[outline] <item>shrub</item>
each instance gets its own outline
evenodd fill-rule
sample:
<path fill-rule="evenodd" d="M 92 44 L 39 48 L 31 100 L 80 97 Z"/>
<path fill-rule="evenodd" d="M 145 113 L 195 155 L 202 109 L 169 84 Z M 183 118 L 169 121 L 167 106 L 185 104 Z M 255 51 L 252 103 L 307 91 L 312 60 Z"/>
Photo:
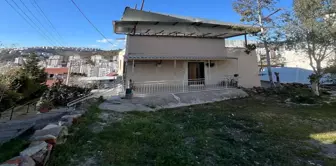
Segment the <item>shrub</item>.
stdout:
<path fill-rule="evenodd" d="M 40 101 L 47 100 L 51 101 L 54 106 L 66 106 L 67 104 L 68 103 L 76 99 L 84 96 L 90 93 L 91 89 L 79 87 L 77 86 L 69 86 L 62 84 L 59 82 L 57 83 L 56 83 L 47 91 L 43 94 L 40 100 Z"/>
<path fill-rule="evenodd" d="M 306 85 L 294 83 L 292 84 L 282 84 L 282 86 L 281 87 L 267 88 L 256 87 L 249 93 L 255 94 L 255 93 L 264 95 L 269 96 L 271 96 L 279 98 L 284 101 L 290 99 L 291 102 L 300 103 L 313 104 L 317 103 L 320 99 L 320 97 L 315 95 L 314 94 L 310 88 Z"/>

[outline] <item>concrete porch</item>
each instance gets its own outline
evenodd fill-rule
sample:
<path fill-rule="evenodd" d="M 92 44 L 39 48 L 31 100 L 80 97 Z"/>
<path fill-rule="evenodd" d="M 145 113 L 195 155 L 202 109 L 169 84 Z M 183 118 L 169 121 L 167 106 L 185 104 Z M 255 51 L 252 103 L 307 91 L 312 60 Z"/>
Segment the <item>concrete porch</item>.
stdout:
<path fill-rule="evenodd" d="M 180 93 L 168 93 L 158 94 L 146 96 L 136 96 L 131 99 L 127 99 L 113 98 L 109 99 L 100 105 L 99 108 L 104 110 L 108 110 L 120 112 L 139 111 L 153 111 L 165 108 L 172 108 L 193 105 L 208 103 L 238 98 L 243 98 L 249 95 L 241 89 L 232 88 L 228 88 L 230 89 L 214 90 L 196 91 L 192 92 Z"/>

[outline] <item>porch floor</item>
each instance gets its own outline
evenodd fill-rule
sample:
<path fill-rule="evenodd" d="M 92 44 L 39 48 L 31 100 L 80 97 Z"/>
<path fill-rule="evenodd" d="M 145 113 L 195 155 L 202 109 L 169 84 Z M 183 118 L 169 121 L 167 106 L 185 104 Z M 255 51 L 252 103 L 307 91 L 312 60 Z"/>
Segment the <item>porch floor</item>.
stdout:
<path fill-rule="evenodd" d="M 100 105 L 100 109 L 107 110 L 111 110 L 120 112 L 137 111 L 153 111 L 164 108 L 172 108 L 199 104 L 208 103 L 230 99 L 248 97 L 247 93 L 240 89 L 232 88 L 227 89 L 215 90 L 208 89 L 210 90 L 179 93 L 173 93 L 155 94 L 157 95 L 152 94 L 147 96 L 135 96 L 131 99 L 120 99 L 119 101 L 115 98 L 108 100 Z"/>

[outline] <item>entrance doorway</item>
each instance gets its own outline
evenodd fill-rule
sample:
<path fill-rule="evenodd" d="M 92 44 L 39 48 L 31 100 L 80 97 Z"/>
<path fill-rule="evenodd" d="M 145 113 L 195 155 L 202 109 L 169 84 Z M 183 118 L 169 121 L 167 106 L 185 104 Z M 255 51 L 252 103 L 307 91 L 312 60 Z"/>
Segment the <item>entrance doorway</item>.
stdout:
<path fill-rule="evenodd" d="M 188 84 L 191 85 L 203 85 L 204 83 L 205 74 L 204 69 L 204 62 L 188 62 Z"/>

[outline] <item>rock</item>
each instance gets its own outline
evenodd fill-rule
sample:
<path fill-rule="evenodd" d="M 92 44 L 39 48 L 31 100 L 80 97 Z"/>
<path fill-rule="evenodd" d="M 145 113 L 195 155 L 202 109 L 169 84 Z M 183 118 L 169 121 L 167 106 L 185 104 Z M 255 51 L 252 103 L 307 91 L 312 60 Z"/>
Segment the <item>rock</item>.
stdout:
<path fill-rule="evenodd" d="M 48 154 L 48 150 L 49 152 L 52 148 L 52 145 L 50 144 L 48 144 L 48 146 L 44 148 L 35 154 L 30 157 L 35 160 L 39 165 L 43 165 L 43 162 L 44 164 L 46 157 L 47 159 L 47 155 L 49 158 Z"/>
<path fill-rule="evenodd" d="M 20 156 L 31 156 L 35 154 L 43 149 L 47 147 L 48 144 L 45 142 L 41 142 L 40 144 L 30 147 L 29 147 L 23 151 L 21 153 L 20 151 Z"/>
<path fill-rule="evenodd" d="M 32 141 L 29 146 L 30 147 L 36 146 L 46 141 Z"/>
<path fill-rule="evenodd" d="M 71 115 L 66 115 L 61 118 L 62 123 L 66 125 L 67 126 L 71 126 L 72 124 L 77 122 L 78 118 L 82 116 L 82 114 L 75 114 Z"/>
<path fill-rule="evenodd" d="M 134 135 L 141 135 L 143 133 L 139 132 L 133 132 Z"/>
<path fill-rule="evenodd" d="M 59 125 L 53 124 L 49 124 L 42 129 L 42 130 L 51 129 L 52 128 L 59 127 Z"/>
<path fill-rule="evenodd" d="M 38 136 L 32 138 L 31 141 L 44 141 L 50 144 L 56 144 L 57 140 L 57 137 L 49 134 L 48 135 Z"/>
<path fill-rule="evenodd" d="M 24 157 L 20 157 L 22 158 L 22 163 L 21 161 L 20 166 L 35 166 L 36 165 L 35 162 L 31 157 L 27 156 L 22 156 Z"/>
<path fill-rule="evenodd" d="M 47 154 L 44 159 L 43 165 L 47 165 L 46 164 L 50 157 L 50 155 L 52 151 L 53 145 L 49 144 L 48 145 L 47 150 Z"/>
<path fill-rule="evenodd" d="M 56 142 L 57 144 L 61 144 L 65 142 L 66 141 L 66 137 L 68 134 L 68 128 L 64 126 L 57 126 L 59 127 L 49 128 L 51 129 L 39 130 L 35 131 L 35 132 L 31 138 L 31 140 L 35 140 L 36 141 L 40 140 L 44 138 L 52 138 L 56 137 Z M 53 136 L 55 137 L 52 137 Z"/>
<path fill-rule="evenodd" d="M 290 103 L 291 101 L 291 99 L 289 98 L 287 99 L 283 102 Z"/>
<path fill-rule="evenodd" d="M 1 166 L 19 166 L 22 161 L 22 158 L 19 156 L 17 156 L 13 158 L 9 160 L 8 160 L 5 162 L 1 164 L 0 165 Z"/>

